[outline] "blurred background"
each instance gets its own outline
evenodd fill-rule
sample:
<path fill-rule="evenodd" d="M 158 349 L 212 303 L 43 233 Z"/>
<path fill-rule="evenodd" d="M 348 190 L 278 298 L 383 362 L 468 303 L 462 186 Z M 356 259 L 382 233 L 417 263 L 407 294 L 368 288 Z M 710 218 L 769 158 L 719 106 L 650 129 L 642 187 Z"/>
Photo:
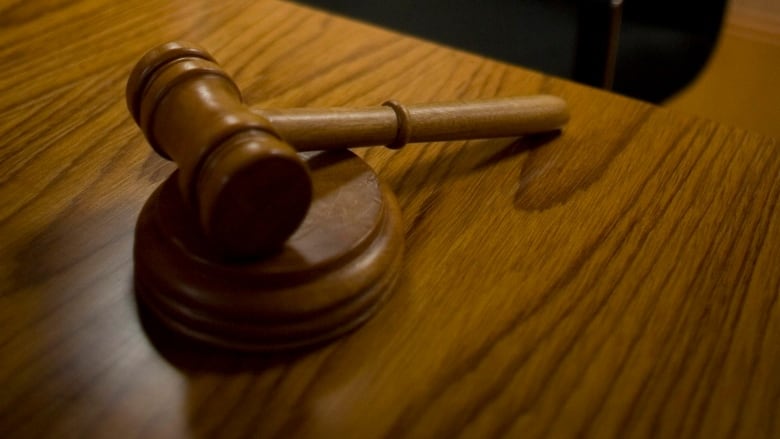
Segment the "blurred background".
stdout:
<path fill-rule="evenodd" d="M 658 104 L 780 138 L 780 0 L 435 0 L 296 0 L 302 3 L 454 47 Z"/>

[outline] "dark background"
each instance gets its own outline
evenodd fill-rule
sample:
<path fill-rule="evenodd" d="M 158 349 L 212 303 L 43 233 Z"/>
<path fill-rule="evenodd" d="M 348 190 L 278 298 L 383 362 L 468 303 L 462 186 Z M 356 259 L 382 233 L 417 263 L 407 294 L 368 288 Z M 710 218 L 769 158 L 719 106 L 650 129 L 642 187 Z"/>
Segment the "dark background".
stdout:
<path fill-rule="evenodd" d="M 599 59 L 580 43 L 592 38 L 602 24 L 599 14 L 609 9 L 609 0 L 342 0 L 297 0 L 303 3 L 504 61 L 542 71 L 546 73 L 596 85 L 575 68 L 576 54 L 580 51 L 581 59 Z M 716 42 L 723 18 L 726 0 L 624 0 L 613 88 L 616 92 L 653 102 L 661 102 L 691 81 L 704 65 Z"/>

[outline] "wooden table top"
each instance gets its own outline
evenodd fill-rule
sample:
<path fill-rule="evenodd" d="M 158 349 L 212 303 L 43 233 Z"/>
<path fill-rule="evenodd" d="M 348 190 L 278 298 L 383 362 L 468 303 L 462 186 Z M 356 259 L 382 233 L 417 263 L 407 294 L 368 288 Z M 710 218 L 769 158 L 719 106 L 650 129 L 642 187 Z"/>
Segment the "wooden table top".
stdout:
<path fill-rule="evenodd" d="M 653 106 L 296 6 L 272 1 L 49 1 L 0 5 L 0 399 L 0 437 L 496 437 L 780 437 L 780 151 L 776 140 L 667 111 Z M 292 355 L 239 355 L 181 343 L 139 312 L 133 292 L 132 247 L 135 218 L 148 195 L 174 168 L 152 152 L 126 110 L 123 93 L 128 73 L 143 51 L 174 38 L 195 41 L 208 48 L 243 89 L 249 102 L 278 106 L 374 105 L 392 97 L 406 103 L 544 93 L 565 97 L 573 118 L 561 136 L 412 145 L 402 150 L 366 149 L 359 151 L 398 195 L 405 225 L 406 253 L 399 285 L 381 311 L 360 330 L 321 348 Z"/>

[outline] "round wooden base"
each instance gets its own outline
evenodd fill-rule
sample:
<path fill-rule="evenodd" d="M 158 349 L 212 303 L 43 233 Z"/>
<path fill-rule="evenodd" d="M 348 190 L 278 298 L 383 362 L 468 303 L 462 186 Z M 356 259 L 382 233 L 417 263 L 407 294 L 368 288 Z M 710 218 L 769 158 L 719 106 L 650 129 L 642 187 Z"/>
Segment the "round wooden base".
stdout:
<path fill-rule="evenodd" d="M 196 219 L 181 198 L 175 174 L 168 178 L 147 201 L 137 221 L 134 252 L 136 289 L 139 298 L 161 321 L 176 332 L 213 345 L 248 351 L 265 351 L 297 348 L 337 337 L 365 322 L 383 301 L 398 276 L 403 246 L 403 232 L 399 209 L 392 193 L 380 184 L 373 170 L 362 160 L 348 150 L 323 153 L 308 153 L 304 156 L 312 172 L 314 193 L 312 205 L 303 223 L 279 253 L 254 261 L 225 261 L 216 256 L 200 232 Z"/>

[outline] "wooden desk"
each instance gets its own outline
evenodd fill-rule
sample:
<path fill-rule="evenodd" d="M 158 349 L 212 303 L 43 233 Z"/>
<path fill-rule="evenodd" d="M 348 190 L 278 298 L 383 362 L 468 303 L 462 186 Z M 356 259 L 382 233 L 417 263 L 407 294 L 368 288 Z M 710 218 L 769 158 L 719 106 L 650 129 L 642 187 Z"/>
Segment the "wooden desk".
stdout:
<path fill-rule="evenodd" d="M 0 8 L 0 378 L 0 437 L 455 437 L 780 437 L 780 151 L 775 140 L 680 115 L 645 104 L 284 3 L 265 1 L 82 1 L 18 2 Z M 280 106 L 375 104 L 392 97 L 408 103 L 546 92 L 567 98 L 574 118 L 561 136 L 544 139 L 498 140 L 410 146 L 398 153 L 379 148 L 361 152 L 397 193 L 404 212 L 407 254 L 399 287 L 378 315 L 358 331 L 320 349 L 295 355 L 247 356 L 203 349 L 177 340 L 138 313 L 133 293 L 131 251 L 135 218 L 147 196 L 174 168 L 151 151 L 126 111 L 122 92 L 129 70 L 144 51 L 162 41 L 185 38 L 207 46 L 246 92 L 248 101 Z"/>

